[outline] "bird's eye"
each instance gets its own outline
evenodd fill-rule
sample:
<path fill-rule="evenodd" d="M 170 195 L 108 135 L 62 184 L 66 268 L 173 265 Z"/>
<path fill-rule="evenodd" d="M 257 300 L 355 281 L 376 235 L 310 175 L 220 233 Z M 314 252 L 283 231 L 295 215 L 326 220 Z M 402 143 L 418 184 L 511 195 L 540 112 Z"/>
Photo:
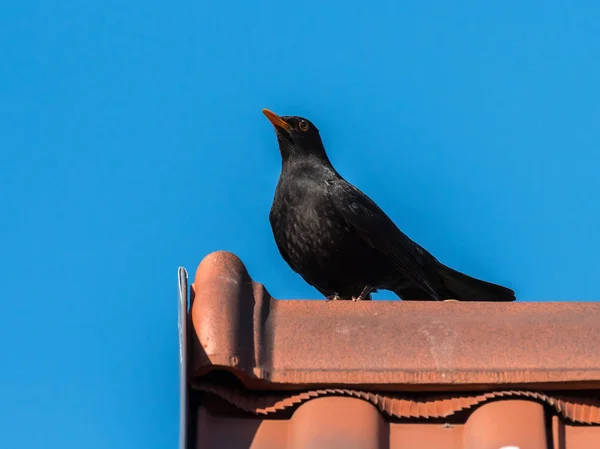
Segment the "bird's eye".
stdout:
<path fill-rule="evenodd" d="M 299 129 L 302 131 L 306 131 L 309 129 L 309 125 L 308 124 L 305 120 L 301 120 L 298 124 Z"/>

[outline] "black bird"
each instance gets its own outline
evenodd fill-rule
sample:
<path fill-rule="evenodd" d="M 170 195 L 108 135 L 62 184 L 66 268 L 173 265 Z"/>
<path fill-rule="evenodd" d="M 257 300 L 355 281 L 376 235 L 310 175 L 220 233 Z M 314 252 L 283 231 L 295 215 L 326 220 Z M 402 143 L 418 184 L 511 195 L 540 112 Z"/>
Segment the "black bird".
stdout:
<path fill-rule="evenodd" d="M 306 118 L 294 116 L 279 116 L 264 108 L 263 112 L 275 128 L 282 159 L 282 167 L 269 217 L 272 230 L 278 250 L 289 266 L 328 299 L 347 299 L 358 300 L 371 299 L 371 293 L 381 289 L 390 290 L 404 300 L 515 301 L 512 289 L 473 278 L 446 266 L 399 230 L 392 220 L 365 194 L 345 180 L 333 167 L 327 155 L 317 127 Z"/>

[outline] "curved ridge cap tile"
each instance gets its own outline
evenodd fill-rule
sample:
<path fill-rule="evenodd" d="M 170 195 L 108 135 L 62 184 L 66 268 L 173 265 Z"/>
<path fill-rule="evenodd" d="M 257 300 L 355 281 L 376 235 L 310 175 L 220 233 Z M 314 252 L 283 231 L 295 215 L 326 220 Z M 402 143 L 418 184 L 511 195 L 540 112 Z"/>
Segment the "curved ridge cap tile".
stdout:
<path fill-rule="evenodd" d="M 453 397 L 450 402 L 447 398 L 418 401 L 411 399 L 347 389 L 322 389 L 309 391 L 291 395 L 270 395 L 257 397 L 215 385 L 199 384 L 194 387 L 208 393 L 214 394 L 238 408 L 245 411 L 261 415 L 271 414 L 284 410 L 320 397 L 333 396 L 343 396 L 352 397 L 369 402 L 375 406 L 383 413 L 398 418 L 445 418 L 461 411 L 471 409 L 493 400 L 497 400 L 513 398 L 523 398 L 547 404 L 563 417 L 573 422 L 584 424 L 600 424 L 600 401 L 591 401 L 587 398 L 583 404 L 575 398 L 566 398 L 550 396 L 540 392 L 519 390 L 509 390 L 489 392 L 477 395 L 470 395 Z"/>
<path fill-rule="evenodd" d="M 261 341 L 261 335 L 264 330 L 262 325 L 255 325 L 253 317 L 256 310 L 264 312 L 263 307 L 256 304 L 261 303 L 268 309 L 270 305 L 270 297 L 262 285 L 254 282 L 251 278 L 243 262 L 235 255 L 226 251 L 216 251 L 204 257 L 197 269 L 193 285 L 195 294 L 191 309 L 193 328 L 197 338 L 195 342 L 196 353 L 192 358 L 191 364 L 193 371 L 219 366 L 242 371 L 246 375 L 252 374 L 259 361 L 256 355 L 261 349 L 254 346 Z"/>
<path fill-rule="evenodd" d="M 263 285 L 253 281 L 242 261 L 235 255 L 225 250 L 207 254 L 199 265 L 193 285 L 195 295 L 191 309 L 192 325 L 197 337 L 192 343 L 190 362 L 192 377 L 218 367 L 229 369 L 241 380 L 260 378 L 275 387 L 279 384 L 359 384 L 395 386 L 428 384 L 433 385 L 493 385 L 497 388 L 507 388 L 501 385 L 540 385 L 572 383 L 600 383 L 600 333 L 596 332 L 600 311 L 600 303 L 491 303 L 372 301 L 362 303 L 314 301 L 280 301 L 271 297 Z M 302 335 L 303 344 L 297 345 L 297 335 Z M 335 345 L 323 344 L 335 341 Z"/>
<path fill-rule="evenodd" d="M 204 290 L 227 285 L 232 283 L 237 284 L 251 279 L 245 266 L 239 257 L 232 253 L 224 250 L 220 250 L 208 254 L 203 258 L 198 267 L 195 274 L 194 285 L 194 289 L 197 295 Z"/>

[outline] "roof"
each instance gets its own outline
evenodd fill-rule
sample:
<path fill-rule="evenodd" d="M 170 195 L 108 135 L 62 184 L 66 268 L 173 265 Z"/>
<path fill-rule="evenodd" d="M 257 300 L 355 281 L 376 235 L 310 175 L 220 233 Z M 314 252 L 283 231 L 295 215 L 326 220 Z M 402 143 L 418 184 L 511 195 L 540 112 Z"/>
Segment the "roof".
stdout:
<path fill-rule="evenodd" d="M 242 262 L 231 253 L 221 251 L 207 255 L 198 268 L 190 293 L 187 372 L 190 388 L 191 447 L 272 448 L 352 447 L 403 448 L 431 448 L 502 447 L 578 449 L 600 444 L 600 303 L 508 303 L 381 301 L 334 301 L 284 300 L 273 298 L 262 285 L 252 280 Z"/>

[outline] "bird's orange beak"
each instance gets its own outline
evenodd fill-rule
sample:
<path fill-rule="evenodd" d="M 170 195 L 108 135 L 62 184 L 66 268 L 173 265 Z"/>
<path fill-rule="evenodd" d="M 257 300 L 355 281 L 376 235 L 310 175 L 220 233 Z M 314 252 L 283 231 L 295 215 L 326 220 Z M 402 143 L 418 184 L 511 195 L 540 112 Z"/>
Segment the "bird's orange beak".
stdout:
<path fill-rule="evenodd" d="M 288 132 L 291 133 L 293 130 L 292 126 L 290 125 L 275 113 L 265 108 L 266 109 L 262 109 L 262 111 L 268 119 L 274 126 L 279 127 L 284 129 Z"/>

